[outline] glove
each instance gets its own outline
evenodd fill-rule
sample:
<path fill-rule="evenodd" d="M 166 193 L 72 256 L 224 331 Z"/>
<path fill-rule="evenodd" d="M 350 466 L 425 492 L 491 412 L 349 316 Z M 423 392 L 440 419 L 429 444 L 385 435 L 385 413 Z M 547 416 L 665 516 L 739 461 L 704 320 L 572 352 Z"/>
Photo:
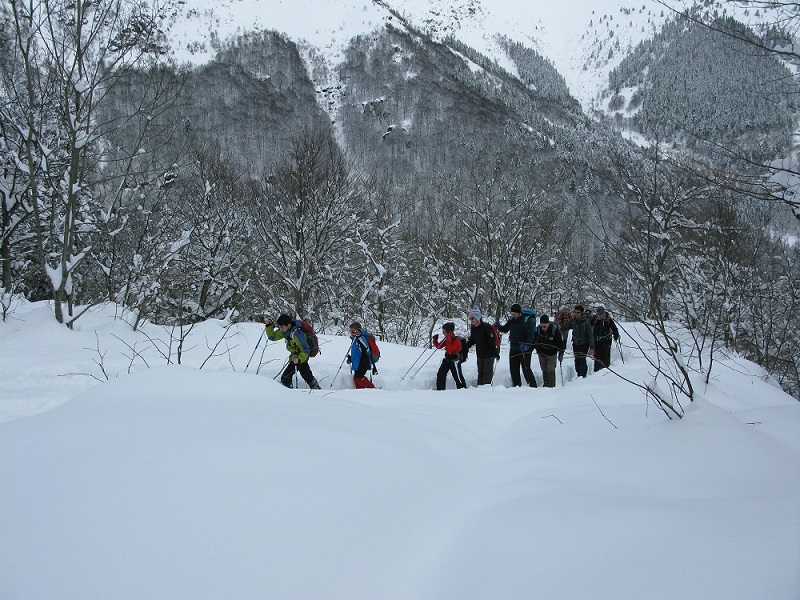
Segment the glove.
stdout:
<path fill-rule="evenodd" d="M 564 355 L 564 353 L 559 351 L 558 358 L 559 363 L 562 363 Z"/>
<path fill-rule="evenodd" d="M 617 342 L 621 341 L 620 340 L 620 336 L 617 336 L 613 339 Z"/>
<path fill-rule="evenodd" d="M 521 352 L 526 353 L 531 351 L 531 345 L 526 343 L 522 343 L 519 347 Z"/>
<path fill-rule="evenodd" d="M 292 362 L 296 365 L 300 363 L 300 359 L 297 357 L 292 359 Z"/>
<path fill-rule="evenodd" d="M 273 321 L 268 317 L 265 317 L 264 322 L 265 325 L 268 326 L 273 325 Z"/>
<path fill-rule="evenodd" d="M 377 375 L 378 374 L 378 370 L 377 370 L 376 366 L 373 365 L 372 370 L 373 375 Z"/>
<path fill-rule="evenodd" d="M 349 355 L 346 357 L 346 361 L 348 365 L 352 363 L 351 358 Z"/>
<path fill-rule="evenodd" d="M 439 340 L 439 336 L 438 334 L 434 334 L 432 337 L 433 342 L 436 344 L 438 344 Z"/>

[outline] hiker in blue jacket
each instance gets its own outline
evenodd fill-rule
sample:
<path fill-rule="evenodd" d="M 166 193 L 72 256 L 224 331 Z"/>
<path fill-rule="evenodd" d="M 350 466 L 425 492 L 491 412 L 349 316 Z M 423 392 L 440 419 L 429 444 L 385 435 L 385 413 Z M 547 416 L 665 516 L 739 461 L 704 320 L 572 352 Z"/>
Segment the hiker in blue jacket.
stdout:
<path fill-rule="evenodd" d="M 537 383 L 531 368 L 531 363 L 536 325 L 534 317 L 523 316 L 521 306 L 516 303 L 511 305 L 509 312 L 509 317 L 505 324 L 501 325 L 496 322 L 495 327 L 503 333 L 509 333 L 510 350 L 509 355 L 509 367 L 513 387 L 521 387 L 520 368 L 529 387 L 537 387 Z"/>
<path fill-rule="evenodd" d="M 356 389 L 367 389 L 376 387 L 366 376 L 367 371 L 373 367 L 373 364 L 370 347 L 362 326 L 359 322 L 352 322 L 349 327 L 349 332 L 351 340 L 351 346 L 346 359 L 353 373 L 353 379 Z"/>

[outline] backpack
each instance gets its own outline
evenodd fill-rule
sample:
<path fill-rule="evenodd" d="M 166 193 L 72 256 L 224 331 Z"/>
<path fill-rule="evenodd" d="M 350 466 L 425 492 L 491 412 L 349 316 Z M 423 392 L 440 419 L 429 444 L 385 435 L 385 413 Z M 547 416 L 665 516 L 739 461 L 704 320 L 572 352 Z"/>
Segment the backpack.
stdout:
<path fill-rule="evenodd" d="M 461 343 L 461 350 L 457 356 L 459 362 L 463 362 L 467 360 L 469 352 L 469 349 L 467 344 L 468 340 L 466 338 L 458 336 Z"/>
<path fill-rule="evenodd" d="M 611 328 L 611 318 L 606 319 L 599 316 L 600 315 L 595 314 L 593 318 L 592 325 L 593 332 L 595 331 L 598 323 L 602 323 L 601 330 L 601 335 L 595 335 L 595 340 L 609 340 L 613 337 L 613 332 Z"/>
<path fill-rule="evenodd" d="M 497 328 L 493 325 L 487 323 L 491 329 L 493 335 L 495 347 L 495 356 L 499 358 L 500 354 L 500 349 L 502 341 L 501 335 Z"/>
<path fill-rule="evenodd" d="M 380 357 L 380 352 L 375 335 L 365 330 L 362 330 L 362 333 L 365 337 L 368 343 L 371 356 L 371 360 L 373 365 L 379 361 Z"/>
<path fill-rule="evenodd" d="M 523 308 L 522 310 L 522 314 L 524 317 L 524 321 L 526 325 L 530 317 L 535 319 L 537 315 L 537 311 L 534 309 L 527 308 Z"/>
<path fill-rule="evenodd" d="M 316 357 L 320 352 L 318 338 L 311 323 L 299 319 L 294 321 L 306 336 L 310 352 L 308 357 Z"/>

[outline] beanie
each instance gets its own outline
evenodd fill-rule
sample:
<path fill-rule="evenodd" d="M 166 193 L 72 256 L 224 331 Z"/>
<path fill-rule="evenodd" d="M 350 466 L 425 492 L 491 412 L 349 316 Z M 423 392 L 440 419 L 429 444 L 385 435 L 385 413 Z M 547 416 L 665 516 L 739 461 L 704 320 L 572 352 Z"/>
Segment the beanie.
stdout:
<path fill-rule="evenodd" d="M 596 313 L 602 315 L 603 313 L 604 315 L 606 311 L 604 306 L 602 305 L 598 305 L 596 308 Z"/>
<path fill-rule="evenodd" d="M 455 324 L 452 322 L 447 322 L 442 325 L 442 330 L 445 332 L 454 332 L 455 328 Z"/>
<path fill-rule="evenodd" d="M 547 314 L 543 314 L 540 318 L 540 323 L 548 323 L 550 322 L 549 317 Z"/>
<path fill-rule="evenodd" d="M 473 317 L 477 319 L 477 320 L 481 320 L 482 316 L 480 311 L 478 307 L 474 306 L 468 313 L 469 317 Z"/>
<path fill-rule="evenodd" d="M 276 323 L 279 326 L 284 326 L 289 325 L 292 323 L 292 319 L 289 315 L 285 314 L 282 314 L 277 318 Z"/>
<path fill-rule="evenodd" d="M 517 313 L 521 313 L 522 311 L 520 304 L 514 303 L 516 304 L 512 304 L 509 310 L 510 312 Z"/>

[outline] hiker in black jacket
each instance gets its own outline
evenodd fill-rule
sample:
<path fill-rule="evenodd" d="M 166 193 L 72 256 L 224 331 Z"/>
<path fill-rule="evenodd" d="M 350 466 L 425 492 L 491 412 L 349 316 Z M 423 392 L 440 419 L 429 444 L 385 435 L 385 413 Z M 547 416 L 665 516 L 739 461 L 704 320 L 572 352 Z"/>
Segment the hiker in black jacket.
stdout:
<path fill-rule="evenodd" d="M 555 387 L 556 383 L 556 376 L 555 372 L 556 362 L 557 355 L 559 362 L 563 359 L 565 345 L 559 325 L 555 322 L 551 323 L 547 314 L 540 316 L 540 323 L 536 330 L 536 335 L 534 339 L 534 347 L 537 352 L 541 369 L 543 374 L 543 387 Z"/>
<path fill-rule="evenodd" d="M 618 328 L 608 312 L 605 309 L 603 305 L 597 307 L 595 316 L 592 320 L 592 327 L 595 344 L 594 363 L 594 371 L 596 372 L 611 365 L 611 358 L 612 338 L 617 342 L 620 338 Z"/>
<path fill-rule="evenodd" d="M 586 377 L 588 374 L 587 355 L 594 350 L 595 343 L 592 325 L 586 316 L 583 305 L 576 305 L 573 311 L 573 320 L 564 325 L 563 332 L 565 339 L 570 329 L 572 332 L 572 345 L 573 349 L 576 374 L 580 377 Z"/>
<path fill-rule="evenodd" d="M 523 316 L 521 307 L 518 303 L 510 306 L 508 319 L 504 325 L 494 324 L 498 331 L 509 334 L 510 351 L 509 356 L 509 367 L 513 387 L 521 387 L 520 367 L 527 383 L 531 387 L 537 387 L 537 383 L 531 368 L 533 345 L 536 326 L 534 317 Z"/>
<path fill-rule="evenodd" d="M 495 341 L 494 329 L 491 324 L 483 322 L 481 313 L 478 307 L 474 307 L 468 314 L 470 323 L 470 333 L 467 343 L 468 347 L 475 347 L 477 358 L 478 376 L 477 385 L 490 385 L 492 381 L 494 369 L 494 361 L 499 359 L 499 353 L 497 349 Z"/>

